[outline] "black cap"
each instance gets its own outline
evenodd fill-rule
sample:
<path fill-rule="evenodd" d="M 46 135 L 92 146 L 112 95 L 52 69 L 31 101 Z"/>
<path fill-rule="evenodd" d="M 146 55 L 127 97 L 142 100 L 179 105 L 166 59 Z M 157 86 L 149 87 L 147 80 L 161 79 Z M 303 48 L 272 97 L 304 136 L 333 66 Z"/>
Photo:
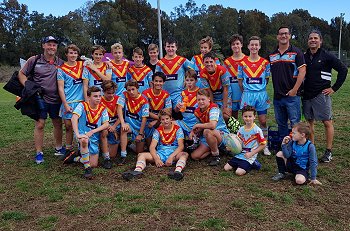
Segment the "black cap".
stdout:
<path fill-rule="evenodd" d="M 58 41 L 55 37 L 51 36 L 47 36 L 46 38 L 45 36 L 42 40 L 42 44 L 47 43 L 52 41 L 53 42 L 57 43 L 58 45 Z"/>

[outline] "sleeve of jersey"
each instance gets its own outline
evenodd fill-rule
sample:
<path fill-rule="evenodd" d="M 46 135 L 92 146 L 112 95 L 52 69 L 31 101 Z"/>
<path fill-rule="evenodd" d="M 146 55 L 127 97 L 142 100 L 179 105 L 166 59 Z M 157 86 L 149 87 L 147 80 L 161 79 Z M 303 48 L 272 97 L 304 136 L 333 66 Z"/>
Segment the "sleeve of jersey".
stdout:
<path fill-rule="evenodd" d="M 243 79 L 244 78 L 243 73 L 243 67 L 240 65 L 238 66 L 237 79 Z"/>
<path fill-rule="evenodd" d="M 155 72 L 164 72 L 162 70 L 158 65 L 157 63 L 155 70 Z"/>
<path fill-rule="evenodd" d="M 142 112 L 142 117 L 149 117 L 149 105 L 150 104 L 146 103 L 142 106 L 142 110 L 141 108 Z"/>
<path fill-rule="evenodd" d="M 227 69 L 223 68 L 222 69 L 224 72 L 222 76 L 221 77 L 222 85 L 225 86 L 226 86 L 230 85 L 230 79 L 229 72 L 225 70 Z"/>
<path fill-rule="evenodd" d="M 106 109 L 104 109 L 102 113 L 101 120 L 102 124 L 108 121 L 109 121 L 109 117 Z"/>
<path fill-rule="evenodd" d="M 112 75 L 112 69 L 108 68 L 107 70 L 106 68 L 105 74 L 108 75 Z"/>
<path fill-rule="evenodd" d="M 150 87 L 152 82 L 153 71 L 149 71 L 149 73 L 147 75 L 147 80 Z"/>
<path fill-rule="evenodd" d="M 270 67 L 270 64 L 268 64 L 266 66 L 265 73 L 265 75 L 266 73 L 265 78 L 268 79 L 271 77 Z"/>
<path fill-rule="evenodd" d="M 152 139 L 157 141 L 158 143 L 159 141 L 159 135 L 160 137 L 158 130 L 154 130 L 152 137 Z"/>
<path fill-rule="evenodd" d="M 258 143 L 261 145 L 262 145 L 266 144 L 266 140 L 263 134 L 263 132 L 259 127 L 257 135 L 258 139 Z"/>
<path fill-rule="evenodd" d="M 192 62 L 187 59 L 186 60 L 184 63 L 184 66 L 186 70 L 191 69 L 195 70 L 195 66 L 194 62 Z"/>
<path fill-rule="evenodd" d="M 285 158 L 289 158 L 292 154 L 293 150 L 292 151 L 292 146 L 293 142 L 291 141 L 287 144 L 282 144 L 282 151 L 283 155 Z"/>
<path fill-rule="evenodd" d="M 304 55 L 300 49 L 297 49 L 297 54 L 295 62 L 296 62 L 296 65 L 298 69 L 304 66 L 306 66 Z"/>
<path fill-rule="evenodd" d="M 57 80 L 63 80 L 64 82 L 64 73 L 62 69 L 60 68 L 58 68 L 57 73 Z"/>
<path fill-rule="evenodd" d="M 177 140 L 182 139 L 184 139 L 184 134 L 182 128 L 179 128 L 176 133 Z"/>
<path fill-rule="evenodd" d="M 311 180 L 315 180 L 316 179 L 317 171 L 318 162 L 317 157 L 316 149 L 314 144 L 310 143 L 309 146 L 309 156 L 310 170 L 310 174 Z"/>
<path fill-rule="evenodd" d="M 167 109 L 172 108 L 172 102 L 170 98 L 170 96 L 169 96 L 165 99 L 165 103 L 164 108 Z M 177 97 L 180 99 L 181 99 L 181 97 Z M 178 102 L 180 101 L 179 99 Z"/>
<path fill-rule="evenodd" d="M 85 67 L 83 68 L 82 79 L 89 79 L 89 72 L 87 68 Z"/>
<path fill-rule="evenodd" d="M 132 80 L 132 77 L 129 71 L 126 73 L 126 82 L 130 80 L 131 78 Z"/>
<path fill-rule="evenodd" d="M 81 116 L 84 109 L 82 102 L 81 104 L 80 102 L 74 110 L 73 113 L 74 114 L 78 115 L 79 118 Z"/>
<path fill-rule="evenodd" d="M 212 121 L 217 121 L 219 120 L 220 110 L 218 107 L 216 107 L 212 108 L 209 112 L 209 120 Z"/>
<path fill-rule="evenodd" d="M 117 104 L 118 105 L 122 106 L 124 109 L 125 103 L 125 96 L 123 93 L 122 95 L 118 97 Z"/>
<path fill-rule="evenodd" d="M 199 88 L 204 89 L 209 89 L 210 87 L 208 82 L 207 79 L 201 78 L 197 80 L 201 82 L 201 87 Z"/>

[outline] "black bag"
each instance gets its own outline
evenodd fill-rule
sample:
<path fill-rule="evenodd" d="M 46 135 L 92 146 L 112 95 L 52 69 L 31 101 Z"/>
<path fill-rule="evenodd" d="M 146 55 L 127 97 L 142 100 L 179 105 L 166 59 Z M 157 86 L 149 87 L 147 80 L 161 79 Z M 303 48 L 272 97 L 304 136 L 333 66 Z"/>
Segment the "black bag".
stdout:
<path fill-rule="evenodd" d="M 18 76 L 19 71 L 15 71 L 12 75 L 9 81 L 4 85 L 3 89 L 17 96 L 22 96 L 22 91 L 24 87 L 20 82 Z M 28 80 L 32 80 L 34 76 L 34 69 L 38 60 L 41 56 L 42 55 L 37 55 L 33 64 L 31 71 L 30 71 L 28 76 Z"/>

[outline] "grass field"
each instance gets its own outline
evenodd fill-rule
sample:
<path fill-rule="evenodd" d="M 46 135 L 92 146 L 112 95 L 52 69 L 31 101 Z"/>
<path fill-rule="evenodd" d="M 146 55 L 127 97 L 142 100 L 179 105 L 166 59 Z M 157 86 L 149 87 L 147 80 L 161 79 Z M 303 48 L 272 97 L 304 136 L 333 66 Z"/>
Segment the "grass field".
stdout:
<path fill-rule="evenodd" d="M 336 131 L 333 153 L 335 160 L 327 164 L 319 164 L 318 177 L 323 186 L 295 186 L 290 179 L 275 183 L 270 180 L 276 171 L 275 157 L 260 156 L 259 160 L 264 165 L 260 171 L 253 171 L 244 177 L 237 177 L 231 172 L 223 172 L 223 166 L 227 160 L 225 156 L 220 167 L 208 167 L 205 162 L 189 162 L 182 182 L 170 181 L 166 176 L 168 168 L 157 169 L 153 166 L 148 167 L 142 179 L 130 182 L 123 182 L 120 173 L 134 166 L 135 156 L 130 157 L 128 165 L 107 170 L 100 168 L 94 170 L 95 178 L 89 182 L 81 177 L 82 166 L 64 166 L 52 153 L 52 130 L 49 122 L 47 126 L 45 140 L 45 163 L 39 166 L 33 163 L 34 145 L 32 139 L 33 122 L 19 113 L 13 106 L 15 100 L 14 96 L 5 92 L 0 86 L 0 195 L 0 230 L 215 230 L 350 230 L 350 152 L 348 147 L 350 132 L 349 118 L 350 114 L 350 83 L 349 78 L 341 89 L 333 97 L 334 120 Z M 316 145 L 319 156 L 324 152 L 323 124 L 318 123 L 316 129 Z M 272 114 L 269 114 L 270 124 L 274 123 Z"/>

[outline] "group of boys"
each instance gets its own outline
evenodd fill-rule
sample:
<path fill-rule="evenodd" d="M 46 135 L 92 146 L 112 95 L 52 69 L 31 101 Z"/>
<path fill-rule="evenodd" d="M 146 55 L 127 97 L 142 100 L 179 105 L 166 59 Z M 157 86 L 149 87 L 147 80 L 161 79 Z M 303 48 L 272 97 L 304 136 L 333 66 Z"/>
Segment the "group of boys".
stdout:
<path fill-rule="evenodd" d="M 169 177 L 176 180 L 184 178 L 182 171 L 189 155 L 185 150 L 185 138 L 194 140 L 192 159 L 202 159 L 211 153 L 212 159 L 209 164 L 216 167 L 220 161 L 218 146 L 225 143 L 226 124 L 221 119 L 227 120 L 232 116 L 238 118 L 238 111 L 242 109 L 242 117 L 245 124 L 238 133 L 243 145 L 243 151 L 230 160 L 225 166 L 225 170 L 235 169 L 238 176 L 255 169 L 262 167 L 255 157 L 261 150 L 266 156 L 271 154 L 266 145 L 267 128 L 266 117 L 270 102 L 266 89 L 270 75 L 270 62 L 259 56 L 262 41 L 257 35 L 249 38 L 248 48 L 250 53 L 248 57 L 242 53 L 243 39 L 241 35 L 233 35 L 229 43 L 234 54 L 226 59 L 223 66 L 212 51 L 213 41 L 209 36 L 199 42 L 201 54 L 194 56 L 191 61 L 176 54 L 178 42 L 172 38 L 165 39 L 165 57 L 158 61 L 158 45 L 150 44 L 148 51 L 150 59 L 147 65 L 143 63 L 144 57 L 142 49 L 136 47 L 133 51 L 133 65 L 125 59 L 122 44 L 116 43 L 110 47 L 114 59 L 103 62 L 102 59 L 106 51 L 101 45 L 92 46 L 92 60 L 78 61 L 80 50 L 76 45 L 66 46 L 67 61 L 58 68 L 57 78 L 59 95 L 62 101 L 60 113 L 66 128 L 66 153 L 63 163 L 83 162 L 85 171 L 84 176 L 88 179 L 92 178 L 92 167 L 97 167 L 100 149 L 103 157 L 103 167 L 110 169 L 112 165 L 112 159 L 117 157 L 118 145 L 120 144 L 120 155 L 117 159 L 118 165 L 125 165 L 129 140 L 135 141 L 138 156 L 135 170 L 123 173 L 123 178 L 127 180 L 141 176 L 147 162 L 153 162 L 159 167 L 165 165 L 170 166 L 176 161 L 175 170 L 169 173 Z M 79 142 L 79 152 L 73 152 L 73 131 Z M 197 99 L 198 95 L 209 102 L 199 106 Z M 257 112 L 260 128 L 254 124 L 255 112 Z M 208 142 L 206 147 L 197 144 L 199 139 L 202 143 Z M 299 129 L 304 136 L 309 135 L 304 129 Z M 290 139 L 285 138 L 282 144 L 287 144 Z M 211 136 L 216 139 L 214 147 Z M 144 152 L 145 148 L 149 146 L 149 152 Z M 201 134 L 195 131 L 200 127 Z M 277 159 L 280 168 L 282 161 Z M 307 174 L 302 175 L 307 179 Z M 278 158 L 283 157 L 279 153 Z M 42 163 L 42 159 L 36 163 Z"/>

